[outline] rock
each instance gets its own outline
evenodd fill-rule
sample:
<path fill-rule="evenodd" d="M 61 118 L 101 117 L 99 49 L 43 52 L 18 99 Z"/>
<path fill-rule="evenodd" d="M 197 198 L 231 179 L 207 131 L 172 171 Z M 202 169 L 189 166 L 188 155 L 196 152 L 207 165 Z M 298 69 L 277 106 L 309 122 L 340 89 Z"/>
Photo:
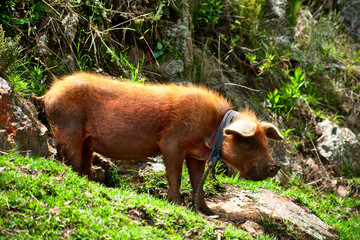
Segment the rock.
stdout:
<path fill-rule="evenodd" d="M 64 35 L 67 36 L 71 43 L 72 42 L 73 42 L 75 38 L 75 36 L 77 32 L 77 26 L 79 22 L 79 21 L 78 17 L 74 14 L 69 14 L 61 22 L 64 28 Z"/>
<path fill-rule="evenodd" d="M 16 104 L 17 102 L 9 84 L 4 79 L 0 78 L 0 150 L 7 151 L 17 147 L 17 150 L 29 152 L 34 155 L 47 157 L 56 153 L 53 139 L 49 138 L 49 134 L 47 128 L 37 120 L 27 115 L 21 107 Z"/>
<path fill-rule="evenodd" d="M 273 15 L 278 18 L 284 18 L 285 14 L 286 14 L 287 0 L 267 0 L 267 3 L 271 10 L 271 15 Z"/>
<path fill-rule="evenodd" d="M 176 81 L 177 77 L 179 77 L 184 70 L 184 64 L 182 60 L 174 60 L 170 62 L 169 62 L 166 67 L 165 70 L 166 73 L 172 81 Z"/>
<path fill-rule="evenodd" d="M 333 234 L 333 229 L 312 213 L 310 213 L 308 209 L 304 209 L 291 201 L 287 198 L 281 196 L 267 189 L 257 189 L 257 192 L 249 190 L 227 190 L 220 200 L 207 199 L 208 206 L 215 212 L 234 223 L 242 219 L 245 219 L 252 222 L 255 221 L 255 222 L 265 218 L 268 223 L 275 222 L 279 220 L 288 222 L 296 228 L 296 232 L 304 237 L 298 237 L 301 239 L 338 239 L 338 237 Z M 245 229 L 252 233 L 256 232 L 256 227 L 253 223 L 245 223 L 240 226 L 246 225 Z"/>
<path fill-rule="evenodd" d="M 359 1 L 355 0 L 346 0 L 343 5 L 341 14 L 343 17 L 343 23 L 347 32 L 359 41 L 360 41 L 360 5 Z"/>
<path fill-rule="evenodd" d="M 107 158 L 95 152 L 93 163 L 93 174 L 97 175 L 100 170 L 96 169 L 100 167 L 104 173 L 115 166 L 118 168 L 120 174 L 124 177 L 136 177 L 140 176 L 149 172 L 165 172 L 165 168 L 162 157 L 158 156 L 156 157 L 152 157 L 145 159 L 137 161 L 129 160 L 119 160 Z M 93 175 L 93 180 L 98 181 L 97 177 Z"/>
<path fill-rule="evenodd" d="M 180 16 L 176 23 L 166 30 L 166 34 L 168 38 L 174 40 L 174 45 L 178 51 L 182 54 L 183 60 L 183 64 L 188 68 L 192 67 L 193 61 L 193 45 L 191 33 L 192 33 L 192 20 L 189 5 L 187 1 L 179 1 L 179 9 L 181 9 L 179 13 Z M 190 82 L 192 77 L 192 72 L 188 71 L 185 77 Z"/>
<path fill-rule="evenodd" d="M 92 169 L 92 179 L 97 182 L 102 183 L 104 183 L 105 179 L 105 170 L 103 169 L 99 166 L 93 166 Z"/>
<path fill-rule="evenodd" d="M 314 159 L 310 158 L 306 159 L 305 160 L 305 165 L 304 174 L 303 178 L 304 178 L 306 182 L 315 181 L 317 181 L 322 178 L 325 177 L 325 171 L 316 163 Z"/>
<path fill-rule="evenodd" d="M 337 195 L 341 197 L 347 197 L 349 193 L 348 191 L 344 186 L 340 185 L 339 185 L 336 191 Z"/>
<path fill-rule="evenodd" d="M 264 233 L 264 228 L 262 226 L 255 222 L 251 221 L 246 221 L 245 223 L 241 225 L 242 228 L 248 232 L 251 236 L 255 237 L 259 235 Z"/>
<path fill-rule="evenodd" d="M 48 55 L 49 51 L 48 43 L 48 39 L 46 33 L 41 33 L 36 39 L 36 44 L 35 49 L 37 53 L 44 56 L 44 55 Z"/>
<path fill-rule="evenodd" d="M 347 128 L 342 128 L 326 119 L 316 125 L 316 133 L 322 136 L 317 140 L 317 148 L 320 155 L 328 161 L 335 164 L 339 167 L 342 172 L 349 171 L 355 174 L 360 175 L 360 143 L 357 139 L 355 134 L 351 130 Z"/>

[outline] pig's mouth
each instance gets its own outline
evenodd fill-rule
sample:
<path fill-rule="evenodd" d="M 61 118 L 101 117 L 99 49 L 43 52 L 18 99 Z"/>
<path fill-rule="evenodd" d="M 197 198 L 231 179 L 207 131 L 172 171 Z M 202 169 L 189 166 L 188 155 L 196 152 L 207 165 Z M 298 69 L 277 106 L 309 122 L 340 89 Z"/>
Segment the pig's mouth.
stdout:
<path fill-rule="evenodd" d="M 249 176 L 244 176 L 245 179 L 253 181 L 261 181 L 266 179 L 269 177 L 262 175 L 264 176 L 256 176 L 253 175 Z"/>
<path fill-rule="evenodd" d="M 261 181 L 266 179 L 270 177 L 274 177 L 277 173 L 280 168 L 279 166 L 275 165 L 269 168 L 265 169 L 266 170 L 262 169 L 261 170 L 255 167 L 253 167 L 247 170 L 245 174 L 239 174 L 243 177 L 249 180 L 256 181 Z"/>

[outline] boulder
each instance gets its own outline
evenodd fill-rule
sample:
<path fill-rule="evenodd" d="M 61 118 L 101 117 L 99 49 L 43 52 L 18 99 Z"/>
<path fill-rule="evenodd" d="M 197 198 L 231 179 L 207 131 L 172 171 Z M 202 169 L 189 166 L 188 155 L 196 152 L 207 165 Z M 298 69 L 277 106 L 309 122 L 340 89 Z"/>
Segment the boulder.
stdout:
<path fill-rule="evenodd" d="M 343 16 L 344 21 L 343 21 L 345 28 L 348 33 L 359 41 L 360 41 L 360 2 L 357 0 L 344 0 L 343 3 L 341 15 Z"/>
<path fill-rule="evenodd" d="M 271 15 L 278 18 L 284 18 L 286 15 L 286 8 L 288 4 L 287 0 L 267 0 L 267 3 L 271 10 L 269 15 Z"/>
<path fill-rule="evenodd" d="M 36 119 L 28 115 L 24 111 L 17 103 L 23 101 L 17 101 L 16 97 L 7 81 L 0 77 L 0 150 L 7 151 L 15 148 L 19 151 L 25 151 L 37 156 L 41 156 L 48 157 L 56 153 L 56 149 L 54 140 L 50 138 L 47 128 Z"/>
<path fill-rule="evenodd" d="M 288 222 L 294 228 L 299 239 L 338 239 L 335 233 L 334 235 L 335 230 L 312 213 L 305 207 L 298 206 L 290 200 L 275 193 L 270 190 L 261 188 L 256 191 L 246 190 L 228 189 L 221 198 L 214 198 L 214 197 L 207 199 L 208 206 L 214 211 L 222 217 L 218 220 L 221 222 L 223 218 L 231 222 L 236 226 L 239 225 L 247 231 L 253 236 L 256 236 L 264 233 L 264 228 L 258 225 L 267 225 L 271 224 L 278 225 L 284 222 Z M 289 239 L 285 235 L 282 239 Z"/>
<path fill-rule="evenodd" d="M 360 143 L 354 133 L 350 129 L 341 127 L 327 119 L 316 125 L 316 133 L 322 136 L 317 140 L 317 149 L 320 155 L 328 161 L 334 164 L 338 167 L 340 171 L 345 172 L 351 172 L 355 174 L 360 175 Z"/>

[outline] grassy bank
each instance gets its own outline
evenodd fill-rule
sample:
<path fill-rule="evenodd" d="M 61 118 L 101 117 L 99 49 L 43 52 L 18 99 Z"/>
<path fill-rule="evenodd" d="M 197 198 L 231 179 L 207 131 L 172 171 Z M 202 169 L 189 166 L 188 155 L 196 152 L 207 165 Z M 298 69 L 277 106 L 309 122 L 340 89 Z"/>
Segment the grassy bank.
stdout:
<path fill-rule="evenodd" d="M 182 239 L 186 238 L 199 239 L 216 239 L 215 229 L 219 227 L 216 222 L 208 222 L 190 210 L 185 208 L 170 204 L 166 201 L 157 199 L 147 194 L 138 194 L 128 189 L 115 188 L 107 188 L 97 183 L 91 182 L 78 176 L 68 168 L 54 161 L 41 158 L 36 159 L 14 155 L 5 155 L 0 157 L 0 237 L 7 239 L 57 239 L 61 238 L 90 239 Z M 223 233 L 227 239 L 236 238 L 246 238 L 246 233 L 228 225 Z"/>
<path fill-rule="evenodd" d="M 225 226 L 215 221 L 209 222 L 193 212 L 190 207 L 183 207 L 170 204 L 165 200 L 153 197 L 162 195 L 166 190 L 165 178 L 163 174 L 149 174 L 143 178 L 147 182 L 134 187 L 129 183 L 112 188 L 81 178 L 67 167 L 54 161 L 41 158 L 31 158 L 13 154 L 0 156 L 0 237 L 6 239 L 60 239 L 64 238 L 79 239 L 216 239 L 216 229 L 223 228 L 223 239 L 253 239 L 242 230 L 229 225 Z M 334 194 L 322 194 L 320 190 L 312 187 L 293 178 L 287 186 L 281 186 L 274 180 L 268 180 L 256 183 L 243 180 L 235 180 L 224 175 L 217 176 L 220 182 L 215 185 L 222 189 L 217 185 L 231 184 L 254 190 L 260 187 L 271 189 L 284 196 L 290 197 L 299 204 L 305 205 L 320 218 L 338 230 L 340 239 L 360 239 L 360 218 L 358 214 L 360 206 L 360 200 L 355 190 L 360 187 L 359 179 L 353 179 L 353 190 L 347 198 L 342 198 Z M 215 190 L 208 185 L 207 190 L 208 194 L 217 194 Z M 272 235 L 264 235 L 256 239 L 275 239 Z M 183 185 L 185 192 L 189 192 L 187 179 Z"/>

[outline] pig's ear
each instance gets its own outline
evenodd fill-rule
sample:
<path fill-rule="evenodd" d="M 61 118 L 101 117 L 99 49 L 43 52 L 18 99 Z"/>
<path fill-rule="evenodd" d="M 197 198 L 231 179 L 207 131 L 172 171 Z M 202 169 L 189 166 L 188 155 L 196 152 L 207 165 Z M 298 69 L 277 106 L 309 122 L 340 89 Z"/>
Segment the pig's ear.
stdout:
<path fill-rule="evenodd" d="M 268 138 L 274 140 L 283 140 L 283 138 L 284 138 L 280 132 L 277 127 L 270 123 L 264 122 L 260 123 L 260 124 L 263 128 L 267 137 Z"/>
<path fill-rule="evenodd" d="M 229 125 L 224 131 L 225 131 L 225 134 L 235 134 L 239 135 L 243 137 L 250 137 L 254 136 L 256 129 L 257 124 L 255 122 L 244 120 L 237 120 Z"/>

